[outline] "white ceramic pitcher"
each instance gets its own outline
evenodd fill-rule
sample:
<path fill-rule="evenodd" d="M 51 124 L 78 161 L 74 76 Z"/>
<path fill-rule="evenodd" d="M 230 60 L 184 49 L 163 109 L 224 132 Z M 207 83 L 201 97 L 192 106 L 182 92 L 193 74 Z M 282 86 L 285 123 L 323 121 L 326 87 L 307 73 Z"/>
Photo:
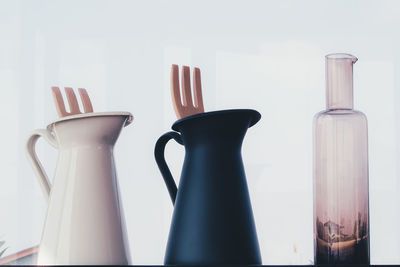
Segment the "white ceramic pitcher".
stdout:
<path fill-rule="evenodd" d="M 130 264 L 130 257 L 122 205 L 120 199 L 113 154 L 113 147 L 123 127 L 129 124 L 134 119 L 129 112 L 108 112 L 106 113 L 90 113 L 68 116 L 51 123 L 46 129 L 35 130 L 29 138 L 26 145 L 27 154 L 48 203 L 48 208 L 40 245 L 37 264 L 41 265 L 68 264 Z M 43 138 L 59 151 L 58 159 L 54 178 L 51 184 L 35 152 L 35 145 L 39 137 Z"/>

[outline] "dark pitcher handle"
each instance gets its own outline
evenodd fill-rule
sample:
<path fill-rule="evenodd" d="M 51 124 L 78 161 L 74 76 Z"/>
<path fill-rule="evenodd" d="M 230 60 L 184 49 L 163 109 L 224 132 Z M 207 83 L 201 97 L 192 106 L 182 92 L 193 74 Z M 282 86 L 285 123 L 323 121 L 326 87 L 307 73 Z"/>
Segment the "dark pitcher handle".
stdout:
<path fill-rule="evenodd" d="M 169 140 L 173 139 L 180 144 L 183 145 L 183 142 L 180 134 L 176 132 L 171 131 L 166 133 L 159 138 L 156 143 L 154 153 L 156 162 L 163 177 L 169 193 L 174 205 L 177 193 L 177 188 L 176 184 L 168 167 L 166 163 L 164 155 L 165 147 Z"/>

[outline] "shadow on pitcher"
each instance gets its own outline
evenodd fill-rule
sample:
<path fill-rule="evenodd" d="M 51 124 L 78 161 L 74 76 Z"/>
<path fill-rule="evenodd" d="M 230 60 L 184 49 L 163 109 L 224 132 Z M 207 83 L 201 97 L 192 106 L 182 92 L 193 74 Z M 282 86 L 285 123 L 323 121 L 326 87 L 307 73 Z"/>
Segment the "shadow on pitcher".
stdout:
<path fill-rule="evenodd" d="M 248 128 L 258 122 L 261 116 L 256 110 L 238 109 L 236 110 L 225 110 L 198 114 L 183 118 L 175 122 L 172 127 L 173 131 L 166 133 L 159 138 L 155 147 L 155 158 L 166 184 L 174 206 L 174 210 L 164 262 L 170 264 L 208 265 L 213 264 L 261 264 L 261 257 L 241 154 L 242 142 Z M 170 138 L 185 146 L 185 157 L 178 190 L 164 157 L 165 147 Z"/>

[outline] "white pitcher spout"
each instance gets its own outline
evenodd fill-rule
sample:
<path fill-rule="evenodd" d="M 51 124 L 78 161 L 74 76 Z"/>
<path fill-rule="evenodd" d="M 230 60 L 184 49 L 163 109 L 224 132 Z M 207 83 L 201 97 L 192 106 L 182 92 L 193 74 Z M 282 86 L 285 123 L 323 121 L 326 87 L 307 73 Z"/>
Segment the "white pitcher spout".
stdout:
<path fill-rule="evenodd" d="M 108 113 L 88 113 L 65 117 L 55 122 L 48 126 L 54 133 L 60 145 L 60 148 L 66 148 L 80 146 L 80 145 L 87 146 L 88 144 L 105 145 L 114 145 L 123 127 L 129 125 L 133 120 L 133 116 L 129 113 L 106 112 Z"/>

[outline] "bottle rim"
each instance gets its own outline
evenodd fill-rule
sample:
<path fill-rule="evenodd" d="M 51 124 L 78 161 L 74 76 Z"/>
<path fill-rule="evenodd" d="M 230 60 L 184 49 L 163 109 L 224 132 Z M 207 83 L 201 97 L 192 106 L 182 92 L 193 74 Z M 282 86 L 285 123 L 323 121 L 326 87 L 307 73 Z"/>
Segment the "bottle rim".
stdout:
<path fill-rule="evenodd" d="M 329 60 L 331 59 L 336 60 L 343 60 L 350 59 L 354 62 L 355 62 L 359 59 L 358 58 L 350 54 L 344 53 L 332 53 L 325 56 L 325 58 Z"/>

